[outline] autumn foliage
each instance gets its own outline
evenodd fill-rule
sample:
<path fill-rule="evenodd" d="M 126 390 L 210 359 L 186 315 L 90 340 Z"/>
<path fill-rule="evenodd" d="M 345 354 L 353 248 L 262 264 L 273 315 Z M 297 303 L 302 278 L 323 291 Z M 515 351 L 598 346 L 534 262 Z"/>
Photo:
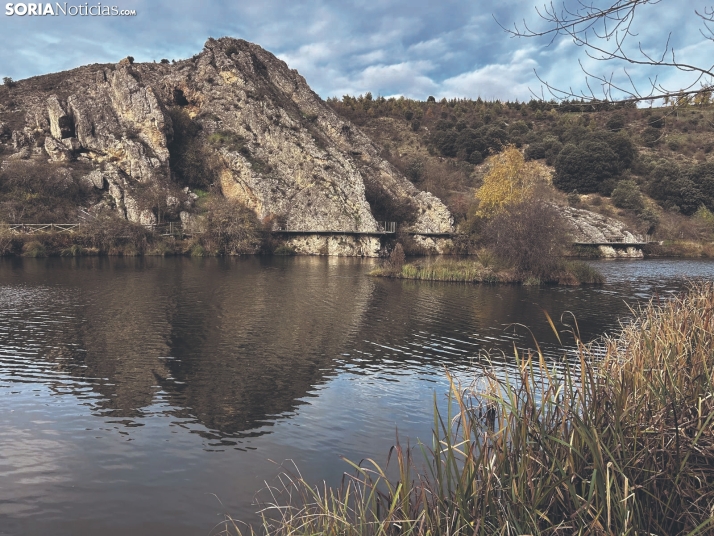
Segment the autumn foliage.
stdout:
<path fill-rule="evenodd" d="M 501 212 L 508 206 L 520 204 L 532 197 L 537 186 L 549 182 L 550 174 L 546 166 L 536 161 L 525 161 L 523 154 L 514 145 L 509 145 L 500 153 L 491 158 L 491 165 L 483 180 L 483 185 L 478 189 L 476 196 L 479 201 L 478 214 L 483 217 L 491 217 Z"/>

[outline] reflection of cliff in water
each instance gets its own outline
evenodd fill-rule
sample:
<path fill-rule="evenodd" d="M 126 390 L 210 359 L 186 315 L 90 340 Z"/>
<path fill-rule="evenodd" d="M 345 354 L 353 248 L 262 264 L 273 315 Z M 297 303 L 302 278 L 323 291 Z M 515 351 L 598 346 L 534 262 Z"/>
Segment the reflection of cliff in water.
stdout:
<path fill-rule="evenodd" d="M 268 261 L 261 267 L 260 259 L 254 260 L 252 269 L 237 269 L 229 263 L 214 263 L 201 269 L 183 272 L 185 288 L 203 288 L 204 305 L 196 306 L 195 297 L 186 292 L 173 298 L 177 311 L 170 339 L 172 359 L 166 363 L 173 380 L 160 380 L 161 385 L 169 394 L 173 405 L 185 408 L 203 424 L 221 435 L 232 435 L 273 422 L 275 417 L 292 411 L 333 370 L 335 360 L 362 323 L 373 285 L 371 280 L 349 269 L 353 261 L 342 259 L 301 258 L 284 262 Z"/>
<path fill-rule="evenodd" d="M 355 260 L 333 258 L 267 259 L 92 259 L 69 260 L 53 259 L 41 264 L 26 262 L 22 272 L 28 284 L 53 284 L 52 278 L 57 274 L 55 293 L 64 297 L 58 305 L 64 318 L 61 331 L 48 330 L 37 356 L 76 380 L 78 394 L 89 384 L 98 396 L 92 400 L 95 413 L 115 418 L 134 419 L 143 415 L 157 401 L 170 407 L 162 410 L 195 420 L 217 436 L 234 436 L 273 421 L 276 416 L 289 413 L 332 371 L 334 361 L 362 323 L 374 282 L 355 269 Z M 53 387 L 67 393 L 68 382 Z M 52 272 L 53 263 L 63 269 Z"/>
<path fill-rule="evenodd" d="M 596 289 L 557 289 L 399 281 L 369 278 L 362 260 L 338 258 L 255 258 L 241 259 L 134 258 L 32 259 L 1 261 L 0 296 L 9 306 L 0 311 L 0 381 L 40 381 L 57 392 L 85 399 L 96 415 L 118 419 L 127 424 L 147 414 L 172 414 L 201 433 L 218 438 L 253 433 L 259 427 L 291 412 L 339 367 L 348 367 L 352 373 L 398 376 L 430 367 L 440 375 L 443 365 L 467 367 L 482 351 L 501 350 L 506 363 L 512 363 L 513 346 L 532 347 L 534 338 L 554 357 L 562 354 L 541 310 L 546 309 L 556 321 L 565 310 L 576 310 L 585 341 L 603 330 L 603 310 L 609 310 L 613 323 L 626 309 L 620 297 L 600 295 L 592 301 Z M 2 356 L 24 347 L 24 354 L 5 367 Z M 533 337 L 525 327 L 506 328 L 520 323 L 532 330 Z"/>

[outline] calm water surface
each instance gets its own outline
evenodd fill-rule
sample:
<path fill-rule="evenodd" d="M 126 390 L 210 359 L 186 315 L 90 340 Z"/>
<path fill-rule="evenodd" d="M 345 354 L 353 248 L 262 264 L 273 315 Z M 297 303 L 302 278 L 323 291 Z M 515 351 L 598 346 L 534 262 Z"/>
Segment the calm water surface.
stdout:
<path fill-rule="evenodd" d="M 563 354 L 544 319 L 543 310 L 570 325 L 575 312 L 583 339 L 614 331 L 629 315 L 628 306 L 656 295 L 667 296 L 681 289 L 685 278 L 714 279 L 714 262 L 655 260 L 594 263 L 609 282 L 600 288 L 533 288 L 391 281 L 365 277 L 373 263 L 354 259 L 297 258 L 199 259 L 176 258 L 116 259 L 0 259 L 0 535 L 208 535 L 224 514 L 255 521 L 254 493 L 277 475 L 281 461 L 293 460 L 311 480 L 336 483 L 347 466 L 339 457 L 385 459 L 398 427 L 401 440 L 430 439 L 432 397 L 445 394 L 444 366 L 467 376 L 470 364 L 486 351 L 508 367 L 513 346 L 528 347 L 536 337 L 551 357 Z"/>

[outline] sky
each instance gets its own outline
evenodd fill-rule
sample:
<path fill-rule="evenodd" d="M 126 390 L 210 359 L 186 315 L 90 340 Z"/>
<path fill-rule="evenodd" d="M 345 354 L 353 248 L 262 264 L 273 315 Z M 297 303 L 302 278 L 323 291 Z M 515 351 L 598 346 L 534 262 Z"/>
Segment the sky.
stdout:
<path fill-rule="evenodd" d="M 18 79 L 64 70 L 86 64 L 116 62 L 130 54 L 138 61 L 187 58 L 201 51 L 207 38 L 229 36 L 254 42 L 278 56 L 303 75 L 314 90 L 323 98 L 365 94 L 425 99 L 431 95 L 437 98 L 527 100 L 542 93 L 540 78 L 559 88 L 587 91 L 586 78 L 579 65 L 580 61 L 588 71 L 627 83 L 627 76 L 619 65 L 591 60 L 568 39 L 512 38 L 497 23 L 507 26 L 525 20 L 535 27 L 544 27 L 534 8 L 544 0 L 363 0 L 343 1 L 227 0 L 200 2 L 193 0 L 105 0 L 101 5 L 136 11 L 136 16 L 30 16 L 8 15 L 6 1 L 0 2 L 0 76 Z M 712 6 L 712 0 L 662 0 L 657 4 L 640 6 L 629 42 L 653 54 L 662 50 L 669 34 L 678 59 L 709 68 L 714 44 L 702 35 L 703 24 L 694 12 Z M 655 71 L 633 66 L 626 71 L 640 90 L 646 90 L 653 76 L 673 88 L 685 87 L 692 75 L 670 70 Z M 596 97 L 603 97 L 597 81 L 590 84 Z M 67 1 L 67 6 L 84 6 L 85 2 Z M 614 2 L 593 0 L 599 6 Z M 574 5 L 576 0 L 566 0 L 567 5 Z"/>

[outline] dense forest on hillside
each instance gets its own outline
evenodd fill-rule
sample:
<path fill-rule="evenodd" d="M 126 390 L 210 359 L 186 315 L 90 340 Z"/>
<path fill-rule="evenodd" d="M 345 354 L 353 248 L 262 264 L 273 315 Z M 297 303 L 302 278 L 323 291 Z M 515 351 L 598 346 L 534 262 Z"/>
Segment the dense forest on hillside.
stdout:
<path fill-rule="evenodd" d="M 432 97 L 424 101 L 401 98 L 375 98 L 369 93 L 359 96 L 328 99 L 328 104 L 340 114 L 358 125 L 384 147 L 385 156 L 419 187 L 430 191 L 447 202 L 458 222 L 467 220 L 475 202 L 473 192 L 479 186 L 487 166 L 483 161 L 509 144 L 522 149 L 526 160 L 540 160 L 552 169 L 552 184 L 573 204 L 586 203 L 590 209 L 613 212 L 629 220 L 644 233 L 659 233 L 662 238 L 696 238 L 711 226 L 714 196 L 714 109 L 708 97 L 678 102 L 657 108 L 638 108 L 631 104 L 568 101 L 559 103 L 534 100 L 526 103 L 456 99 L 438 101 Z"/>

